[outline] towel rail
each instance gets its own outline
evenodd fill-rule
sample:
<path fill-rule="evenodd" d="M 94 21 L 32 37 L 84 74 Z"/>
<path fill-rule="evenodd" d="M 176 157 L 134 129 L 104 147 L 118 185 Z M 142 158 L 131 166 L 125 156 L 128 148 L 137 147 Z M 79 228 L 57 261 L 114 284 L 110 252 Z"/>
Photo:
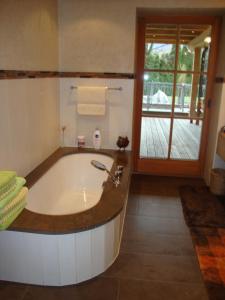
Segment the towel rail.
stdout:
<path fill-rule="evenodd" d="M 108 90 L 114 90 L 121 91 L 124 89 L 121 87 L 107 87 Z M 73 89 L 71 90 L 76 89 L 79 87 L 77 86 L 71 86 L 70 89 Z"/>

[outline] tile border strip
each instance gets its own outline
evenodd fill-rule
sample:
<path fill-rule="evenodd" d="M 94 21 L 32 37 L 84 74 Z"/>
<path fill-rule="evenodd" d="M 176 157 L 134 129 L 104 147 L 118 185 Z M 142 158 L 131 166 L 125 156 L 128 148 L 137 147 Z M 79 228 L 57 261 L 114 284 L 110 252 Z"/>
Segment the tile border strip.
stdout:
<path fill-rule="evenodd" d="M 135 79 L 135 74 L 133 73 L 116 73 L 106 72 L 102 73 L 98 72 L 69 72 L 47 71 L 36 71 L 14 70 L 0 70 L 0 80 L 7 79 L 21 79 L 48 78 L 99 78 L 120 79 Z M 219 83 L 221 84 L 225 83 L 225 77 L 216 77 L 215 79 L 215 83 Z"/>
<path fill-rule="evenodd" d="M 0 70 L 0 79 L 14 79 L 37 78 L 49 78 L 58 77 L 58 72 L 52 71 L 36 71 L 10 70 Z"/>
<path fill-rule="evenodd" d="M 59 72 L 59 77 L 63 77 L 67 78 L 70 77 L 87 78 L 109 78 L 114 79 L 112 78 L 119 79 L 134 79 L 135 75 L 132 73 L 120 73 L 106 72 L 102 73 L 96 72 Z"/>
<path fill-rule="evenodd" d="M 0 80 L 7 79 L 22 79 L 31 78 L 29 79 L 36 78 L 75 78 L 100 78 L 121 79 L 134 79 L 135 75 L 132 73 L 113 73 L 107 72 L 103 73 L 95 72 L 69 72 L 47 71 L 39 71 L 7 70 L 0 70 Z"/>

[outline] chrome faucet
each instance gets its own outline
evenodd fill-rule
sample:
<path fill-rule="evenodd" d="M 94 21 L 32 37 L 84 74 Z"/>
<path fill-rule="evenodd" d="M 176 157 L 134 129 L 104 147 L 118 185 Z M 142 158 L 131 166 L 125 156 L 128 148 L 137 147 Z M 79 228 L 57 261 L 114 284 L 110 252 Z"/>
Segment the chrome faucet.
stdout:
<path fill-rule="evenodd" d="M 100 169 L 98 170 L 106 171 L 109 176 L 111 179 L 113 183 L 116 187 L 120 184 L 120 177 L 122 174 L 123 166 L 118 166 L 116 171 L 114 175 L 107 169 L 105 165 L 98 161 L 94 160 L 92 160 L 91 163 L 95 168 Z"/>

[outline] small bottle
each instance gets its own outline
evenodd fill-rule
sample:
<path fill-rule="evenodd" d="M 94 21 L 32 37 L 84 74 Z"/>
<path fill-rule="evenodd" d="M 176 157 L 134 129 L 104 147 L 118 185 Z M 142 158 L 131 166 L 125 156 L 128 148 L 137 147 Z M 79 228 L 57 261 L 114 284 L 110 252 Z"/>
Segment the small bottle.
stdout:
<path fill-rule="evenodd" d="M 100 149 L 101 145 L 101 134 L 99 129 L 97 128 L 96 128 L 93 134 L 93 145 L 96 150 Z"/>
<path fill-rule="evenodd" d="M 84 148 L 85 146 L 85 136 L 78 136 L 77 139 L 77 144 L 78 148 Z"/>

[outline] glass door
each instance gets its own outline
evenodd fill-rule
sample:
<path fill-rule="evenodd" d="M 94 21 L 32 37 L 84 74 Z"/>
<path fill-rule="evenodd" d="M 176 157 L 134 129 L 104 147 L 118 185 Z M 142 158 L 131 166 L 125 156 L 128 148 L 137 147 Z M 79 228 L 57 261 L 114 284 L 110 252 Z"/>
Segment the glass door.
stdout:
<path fill-rule="evenodd" d="M 139 108 L 139 120 L 135 122 L 139 130 L 139 134 L 134 135 L 135 157 L 135 167 L 137 171 L 169 175 L 190 175 L 197 176 L 201 174 L 205 139 L 207 126 L 210 92 L 207 88 L 207 82 L 211 80 L 208 66 L 212 51 L 212 23 L 192 23 L 190 18 L 184 18 L 184 22 L 177 21 L 157 22 L 149 20 L 142 20 L 139 30 L 139 48 L 142 52 L 138 58 L 137 79 L 137 100 Z"/>

